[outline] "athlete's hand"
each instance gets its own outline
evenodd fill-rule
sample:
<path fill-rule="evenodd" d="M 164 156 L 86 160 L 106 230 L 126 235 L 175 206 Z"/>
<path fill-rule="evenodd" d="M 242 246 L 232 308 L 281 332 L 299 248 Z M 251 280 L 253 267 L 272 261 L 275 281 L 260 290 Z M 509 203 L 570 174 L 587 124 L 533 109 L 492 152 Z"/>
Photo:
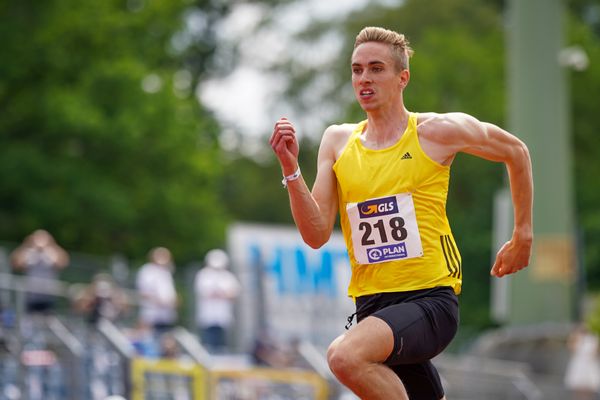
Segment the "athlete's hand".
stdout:
<path fill-rule="evenodd" d="M 498 277 L 502 277 L 509 274 L 515 273 L 528 266 L 530 261 L 532 245 L 532 240 L 519 240 L 514 238 L 504 244 L 498 252 L 496 258 L 495 262 L 491 270 L 491 275 Z"/>
<path fill-rule="evenodd" d="M 288 119 L 283 117 L 276 122 L 271 138 L 269 142 L 279 161 L 283 170 L 284 175 L 289 175 L 295 172 L 298 166 L 298 161 L 299 147 L 294 126 Z"/>

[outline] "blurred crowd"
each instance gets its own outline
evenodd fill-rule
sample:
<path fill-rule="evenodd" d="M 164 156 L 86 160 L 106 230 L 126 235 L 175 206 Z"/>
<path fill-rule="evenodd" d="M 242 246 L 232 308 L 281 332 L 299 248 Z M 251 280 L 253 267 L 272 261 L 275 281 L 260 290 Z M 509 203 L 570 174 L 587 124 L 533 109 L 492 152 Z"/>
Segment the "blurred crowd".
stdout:
<path fill-rule="evenodd" d="M 130 325 L 122 328 L 138 355 L 146 357 L 176 358 L 182 355 L 172 334 L 178 323 L 182 299 L 178 294 L 174 280 L 175 264 L 171 251 L 165 247 L 154 247 L 148 253 L 147 260 L 137 271 L 131 288 L 122 287 L 110 273 L 102 272 L 93 275 L 89 283 L 72 285 L 70 299 L 73 310 L 84 318 L 87 323 L 94 325 L 103 319 L 116 323 L 135 314 Z M 235 304 L 241 290 L 240 282 L 231 269 L 229 256 L 223 249 L 214 249 L 207 252 L 201 265 L 195 273 L 193 284 L 195 335 L 202 345 L 212 356 L 230 353 Z M 28 289 L 25 299 L 25 310 L 28 316 L 53 315 L 56 307 L 56 296 L 47 290 L 50 282 L 59 280 L 61 272 L 69 265 L 70 259 L 69 255 L 46 230 L 39 229 L 30 234 L 10 255 L 10 263 L 14 272 L 23 275 L 27 282 Z M 299 340 L 280 341 L 270 332 L 264 330 L 257 335 L 253 347 L 246 350 L 256 365 L 278 367 L 307 367 L 298 355 Z"/>
<path fill-rule="evenodd" d="M 70 285 L 69 305 L 91 327 L 106 319 L 116 325 L 129 340 L 137 355 L 149 358 L 182 359 L 186 357 L 173 333 L 179 326 L 182 299 L 176 288 L 174 277 L 175 263 L 171 251 L 164 247 L 154 247 L 148 253 L 146 262 L 140 265 L 130 285 L 121 285 L 110 272 L 101 272 L 91 276 L 90 281 Z M 232 270 L 229 256 L 223 249 L 214 249 L 207 252 L 200 266 L 194 269 L 192 286 L 194 325 L 192 332 L 210 355 L 231 355 L 233 350 L 232 342 L 236 303 L 242 289 L 240 282 Z M 20 275 L 26 280 L 28 289 L 24 296 L 23 309 L 26 317 L 33 319 L 57 314 L 57 296 L 50 288 L 50 282 L 60 281 L 61 273 L 70 265 L 70 255 L 56 241 L 50 233 L 44 230 L 35 230 L 10 255 L 10 264 L 14 273 Z M 564 385 L 573 400 L 600 399 L 600 341 L 597 334 L 584 322 L 577 324 L 565 342 L 569 350 L 570 358 L 565 366 Z M 266 328 L 256 335 L 253 345 L 244 352 L 254 365 L 278 368 L 312 368 L 301 355 L 301 341 L 296 338 L 282 341 Z M 2 327 L 14 323 L 3 311 L 0 295 L 0 353 L 6 345 L 2 339 Z"/>

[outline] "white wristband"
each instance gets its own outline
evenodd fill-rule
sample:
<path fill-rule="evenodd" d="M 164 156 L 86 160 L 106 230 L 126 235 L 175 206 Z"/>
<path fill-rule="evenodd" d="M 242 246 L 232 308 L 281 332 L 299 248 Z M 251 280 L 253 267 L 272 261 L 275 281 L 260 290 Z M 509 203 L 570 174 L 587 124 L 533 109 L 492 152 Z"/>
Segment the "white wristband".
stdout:
<path fill-rule="evenodd" d="M 301 171 L 299 165 L 297 169 L 293 174 L 286 176 L 284 176 L 282 182 L 283 187 L 286 188 L 287 188 L 288 181 L 289 182 L 296 180 L 301 176 Z"/>

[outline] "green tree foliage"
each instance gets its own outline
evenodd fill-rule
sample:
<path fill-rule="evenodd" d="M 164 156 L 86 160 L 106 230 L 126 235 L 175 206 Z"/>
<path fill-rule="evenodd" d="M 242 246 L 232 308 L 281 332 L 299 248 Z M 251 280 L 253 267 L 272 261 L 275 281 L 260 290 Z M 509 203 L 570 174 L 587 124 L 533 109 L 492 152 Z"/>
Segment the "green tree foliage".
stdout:
<path fill-rule="evenodd" d="M 4 39 L 0 51 L 0 200 L 0 238 L 17 241 L 36 228 L 45 227 L 68 249 L 105 254 L 117 251 L 133 257 L 143 256 L 152 245 L 170 246 L 178 260 L 190 258 L 222 241 L 226 218 L 215 191 L 221 162 L 217 140 L 218 128 L 212 117 L 200 107 L 195 99 L 190 69 L 196 73 L 199 67 L 186 65 L 184 61 L 191 60 L 185 46 L 173 46 L 175 33 L 185 31 L 184 15 L 196 5 L 183 1 L 112 0 L 92 2 L 70 0 L 28 1 L 4 1 L 0 5 L 0 33 Z"/>

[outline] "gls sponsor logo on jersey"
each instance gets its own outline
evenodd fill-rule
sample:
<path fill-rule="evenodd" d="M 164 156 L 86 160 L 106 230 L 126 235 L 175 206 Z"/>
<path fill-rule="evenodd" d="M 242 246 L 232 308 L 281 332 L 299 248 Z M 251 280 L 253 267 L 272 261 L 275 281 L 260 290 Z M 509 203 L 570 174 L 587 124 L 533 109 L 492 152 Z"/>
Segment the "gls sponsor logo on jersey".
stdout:
<path fill-rule="evenodd" d="M 396 213 L 398 212 L 398 208 L 397 201 L 395 196 L 386 197 L 367 201 L 358 204 L 359 215 L 361 219 L 364 218 L 370 218 Z"/>

